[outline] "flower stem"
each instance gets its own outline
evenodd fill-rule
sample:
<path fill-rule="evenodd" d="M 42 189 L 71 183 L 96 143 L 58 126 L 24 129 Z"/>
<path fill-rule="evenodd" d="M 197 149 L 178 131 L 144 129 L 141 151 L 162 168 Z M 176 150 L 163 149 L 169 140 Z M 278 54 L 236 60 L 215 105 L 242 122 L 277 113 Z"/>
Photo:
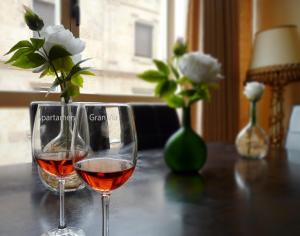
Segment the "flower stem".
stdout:
<path fill-rule="evenodd" d="M 250 109 L 250 129 L 248 133 L 248 140 L 249 138 L 248 147 L 248 156 L 252 155 L 251 154 L 251 146 L 252 146 L 251 144 L 252 140 L 251 142 L 252 136 L 252 129 L 256 124 L 256 101 L 252 101 Z"/>
<path fill-rule="evenodd" d="M 252 127 L 256 125 L 256 101 L 253 101 L 251 104 L 251 109 L 250 107 L 251 111 L 250 110 L 251 117 L 251 125 Z"/>
<path fill-rule="evenodd" d="M 55 74 L 57 79 L 59 80 L 59 76 L 57 71 L 55 67 L 49 57 L 43 45 L 42 48 L 45 55 L 46 56 L 50 66 L 51 66 Z M 63 85 L 60 83 L 60 86 L 62 92 L 64 89 Z M 41 37 L 40 32 L 41 31 L 36 31 L 38 32 L 38 36 Z"/>

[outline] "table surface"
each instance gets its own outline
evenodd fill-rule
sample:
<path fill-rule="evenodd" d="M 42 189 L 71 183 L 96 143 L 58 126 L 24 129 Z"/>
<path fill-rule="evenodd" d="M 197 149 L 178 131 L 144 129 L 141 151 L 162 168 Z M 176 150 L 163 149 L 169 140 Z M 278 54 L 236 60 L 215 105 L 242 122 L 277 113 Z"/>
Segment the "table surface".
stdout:
<path fill-rule="evenodd" d="M 158 150 L 153 150 L 140 153 L 140 158 L 134 175 L 125 185 L 113 192 L 111 200 L 110 231 L 110 236 L 167 236 L 246 235 L 300 235 L 300 155 L 293 153 L 286 155 L 284 151 L 276 151 L 263 161 L 247 161 L 239 158 L 233 146 L 221 144 L 210 144 L 209 149 L 208 160 L 200 175 L 194 176 L 180 176 L 170 173 L 163 160 L 162 151 Z M 57 196 L 44 188 L 37 175 L 36 168 L 29 164 L 0 167 L 0 236 L 38 236 L 43 232 L 58 225 L 58 219 L 59 201 Z M 82 227 L 88 236 L 101 235 L 101 212 L 100 195 L 86 189 L 78 192 L 66 194 L 66 217 L 68 225 Z"/>

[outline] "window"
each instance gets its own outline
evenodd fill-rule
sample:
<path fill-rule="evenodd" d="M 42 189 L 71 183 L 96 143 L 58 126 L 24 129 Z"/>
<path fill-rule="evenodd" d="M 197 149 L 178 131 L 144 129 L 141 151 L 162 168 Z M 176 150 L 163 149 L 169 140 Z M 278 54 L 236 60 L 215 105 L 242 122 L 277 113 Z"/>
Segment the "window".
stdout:
<path fill-rule="evenodd" d="M 47 26 L 57 24 L 59 23 L 57 19 L 55 19 L 55 3 L 54 1 L 50 2 L 41 0 L 34 0 L 33 3 L 33 10 L 40 16 L 44 19 L 44 23 L 46 27 Z"/>
<path fill-rule="evenodd" d="M 94 68 L 96 76 L 86 78 L 82 93 L 117 95 L 133 95 L 138 99 L 140 95 L 153 96 L 153 85 L 136 78 L 136 74 L 145 70 L 154 68 L 150 58 L 158 58 L 163 60 L 167 59 L 167 46 L 172 44 L 167 42 L 167 38 L 173 38 L 175 34 L 167 37 L 168 27 L 175 27 L 172 23 L 167 26 L 168 11 L 167 4 L 174 1 L 160 0 L 81 0 L 80 5 L 81 21 L 79 30 L 81 39 L 87 44 L 82 56 L 84 58 L 93 58 L 85 64 Z M 4 156 L 10 153 L 10 158 L 0 160 L 0 165 L 32 161 L 30 143 L 30 127 L 28 107 L 18 101 L 37 100 L 42 100 L 43 96 L 36 94 L 40 91 L 45 91 L 53 83 L 53 78 L 38 79 L 39 75 L 27 70 L 18 69 L 3 63 L 8 57 L 3 56 L 18 40 L 32 38 L 32 34 L 24 22 L 22 5 L 24 4 L 34 9 L 44 20 L 45 25 L 60 24 L 61 21 L 71 21 L 69 14 L 70 7 L 67 3 L 72 1 L 52 0 L 15 0 L 13 1 L 0 1 L 0 32 L 2 36 L 0 40 L 0 75 L 0 92 L 1 100 L 8 103 L 0 107 L 0 118 L 7 121 L 0 134 L 0 155 Z M 175 0 L 180 2 L 185 0 Z M 17 145 L 18 150 L 14 150 Z"/>
<path fill-rule="evenodd" d="M 153 26 L 148 24 L 137 22 L 135 24 L 135 56 L 150 58 L 152 58 L 153 42 Z"/>
<path fill-rule="evenodd" d="M 148 69 L 153 69 L 153 64 L 149 58 L 155 58 L 166 59 L 166 46 L 167 8 L 167 0 L 158 0 L 154 1 L 142 0 L 105 0 L 97 1 L 87 0 L 80 2 L 81 13 L 80 38 L 86 42 L 86 48 L 83 54 L 83 58 L 93 58 L 88 62 L 96 71 L 96 77 L 86 79 L 84 90 L 88 93 L 102 93 L 130 95 L 142 95 L 153 96 L 153 85 L 136 78 L 136 74 Z"/>

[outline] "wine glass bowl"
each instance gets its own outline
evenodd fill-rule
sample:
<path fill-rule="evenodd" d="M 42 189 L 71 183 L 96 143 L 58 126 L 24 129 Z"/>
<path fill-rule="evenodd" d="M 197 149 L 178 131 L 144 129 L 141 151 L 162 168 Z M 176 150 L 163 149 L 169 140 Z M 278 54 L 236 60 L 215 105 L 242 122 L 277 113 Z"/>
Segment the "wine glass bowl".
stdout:
<path fill-rule="evenodd" d="M 128 105 L 120 104 L 98 104 L 93 103 L 89 104 L 83 104 L 78 107 L 72 142 L 73 160 L 75 171 L 90 188 L 100 193 L 102 197 L 102 205 L 103 221 L 102 236 L 108 236 L 108 207 L 111 191 L 121 186 L 130 178 L 134 171 L 137 160 L 137 147 L 136 134 L 133 116 L 131 109 Z M 77 158 L 79 152 L 87 152 L 82 158 Z M 81 137 L 85 144 L 79 143 L 77 137 Z"/>
<path fill-rule="evenodd" d="M 36 157 L 36 161 L 37 163 L 42 169 L 48 173 L 57 177 L 65 177 L 73 173 L 74 169 L 72 164 L 72 160 L 68 152 L 56 152 L 58 153 L 52 152 L 54 153 L 51 152 L 47 153 L 42 153 L 37 156 Z"/>
<path fill-rule="evenodd" d="M 129 179 L 133 172 L 135 167 L 132 162 L 120 159 L 103 157 L 93 158 L 85 160 L 80 161 L 75 164 L 75 168 L 79 176 L 94 190 L 100 192 L 109 192 L 119 187 L 125 183 Z"/>
<path fill-rule="evenodd" d="M 76 105 L 43 104 L 38 106 L 33 129 L 32 144 L 33 155 L 39 167 L 49 174 L 60 178 L 65 177 L 75 172 L 72 163 L 71 151 L 72 129 L 76 112 Z"/>
<path fill-rule="evenodd" d="M 85 236 L 84 232 L 80 229 L 66 226 L 64 214 L 64 193 L 65 177 L 69 176 L 75 173 L 71 148 L 71 143 L 73 139 L 72 133 L 77 110 L 77 105 L 73 104 L 40 104 L 37 109 L 33 128 L 32 139 L 32 150 L 34 159 L 40 168 L 48 174 L 58 178 L 59 182 L 60 216 L 59 226 L 43 234 L 43 236 L 67 236 Z"/>

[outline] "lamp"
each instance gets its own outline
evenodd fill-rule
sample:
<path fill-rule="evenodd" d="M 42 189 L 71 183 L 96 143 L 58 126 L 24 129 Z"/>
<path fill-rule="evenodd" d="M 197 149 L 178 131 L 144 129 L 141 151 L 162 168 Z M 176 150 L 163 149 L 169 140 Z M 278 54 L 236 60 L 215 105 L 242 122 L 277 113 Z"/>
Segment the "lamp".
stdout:
<path fill-rule="evenodd" d="M 283 120 L 284 116 L 283 107 L 283 99 L 284 87 L 288 84 L 292 82 L 300 81 L 300 49 L 299 45 L 300 43 L 296 25 L 283 25 L 285 26 L 280 26 L 261 31 L 256 33 L 254 42 L 251 62 L 247 74 L 246 82 L 253 81 L 261 82 L 271 87 L 272 94 L 271 109 L 269 120 L 269 125 L 271 133 L 271 144 L 274 146 L 281 146 L 284 135 Z"/>

